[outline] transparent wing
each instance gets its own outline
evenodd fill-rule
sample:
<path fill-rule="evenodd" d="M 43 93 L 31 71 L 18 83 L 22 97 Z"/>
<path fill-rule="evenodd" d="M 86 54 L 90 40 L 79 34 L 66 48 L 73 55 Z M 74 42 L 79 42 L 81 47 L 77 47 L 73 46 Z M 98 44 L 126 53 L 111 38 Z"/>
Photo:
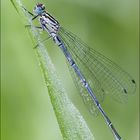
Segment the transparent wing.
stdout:
<path fill-rule="evenodd" d="M 80 78 L 79 80 L 79 76 L 78 78 L 75 72 L 69 64 L 67 61 L 67 63 L 68 67 L 74 82 L 78 90 L 79 91 L 84 103 L 91 114 L 93 114 L 95 117 L 98 116 L 99 111 L 98 110 L 90 95 L 87 93 L 87 91 L 81 83 Z M 100 101 L 103 101 L 103 95 L 105 94 L 101 93 L 100 97 L 99 95 L 98 98 Z"/>
<path fill-rule="evenodd" d="M 129 94 L 133 94 L 135 91 L 136 84 L 132 77 L 126 72 L 123 70 L 116 64 L 104 56 L 93 49 L 88 47 L 85 43 L 84 43 L 75 35 L 61 27 L 58 33 L 58 35 L 61 39 L 70 53 L 73 58 L 88 82 L 89 82 L 91 87 L 95 94 L 98 99 L 102 101 L 104 98 L 104 93 L 112 95 L 113 98 L 117 101 L 122 103 L 127 101 L 127 98 Z M 86 95 L 88 94 L 87 92 Z"/>

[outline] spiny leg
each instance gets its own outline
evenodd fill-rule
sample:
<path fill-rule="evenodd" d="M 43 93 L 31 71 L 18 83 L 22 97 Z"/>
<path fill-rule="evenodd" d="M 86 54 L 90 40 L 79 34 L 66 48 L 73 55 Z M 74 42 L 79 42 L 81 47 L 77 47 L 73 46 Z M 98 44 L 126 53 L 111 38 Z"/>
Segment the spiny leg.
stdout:
<path fill-rule="evenodd" d="M 34 28 L 43 30 L 44 29 L 40 26 L 33 26 L 34 27 Z M 51 38 L 51 36 L 48 37 L 41 41 L 42 42 L 44 42 Z M 25 25 L 25 28 L 31 28 L 32 26 L 32 25 Z M 35 45 L 34 49 L 38 47 L 40 45 L 38 44 L 36 45 Z"/>
<path fill-rule="evenodd" d="M 42 42 L 44 42 L 51 38 L 51 36 L 48 37 L 41 41 Z M 39 45 L 38 43 L 33 49 L 36 49 Z"/>
<path fill-rule="evenodd" d="M 32 20 L 36 19 L 39 15 L 35 15 L 31 12 L 26 9 L 26 8 L 22 6 L 23 9 L 29 14 L 33 17 Z"/>
<path fill-rule="evenodd" d="M 40 26 L 35 26 L 29 25 L 25 25 L 25 28 L 29 28 L 33 27 L 37 29 L 42 29 L 42 30 L 44 29 Z"/>
<path fill-rule="evenodd" d="M 25 7 L 22 6 L 22 8 L 32 16 L 34 17 L 35 16 L 32 12 L 28 11 Z"/>

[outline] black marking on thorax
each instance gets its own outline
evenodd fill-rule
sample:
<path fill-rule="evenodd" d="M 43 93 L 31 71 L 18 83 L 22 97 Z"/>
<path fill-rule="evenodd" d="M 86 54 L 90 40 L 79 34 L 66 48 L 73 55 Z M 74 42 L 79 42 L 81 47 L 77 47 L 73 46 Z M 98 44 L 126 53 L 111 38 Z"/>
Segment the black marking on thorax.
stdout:
<path fill-rule="evenodd" d="M 54 23 L 58 25 L 59 25 L 59 22 L 48 13 L 46 12 L 42 14 L 43 17 L 44 15 L 44 17 L 49 19 L 50 20 Z"/>

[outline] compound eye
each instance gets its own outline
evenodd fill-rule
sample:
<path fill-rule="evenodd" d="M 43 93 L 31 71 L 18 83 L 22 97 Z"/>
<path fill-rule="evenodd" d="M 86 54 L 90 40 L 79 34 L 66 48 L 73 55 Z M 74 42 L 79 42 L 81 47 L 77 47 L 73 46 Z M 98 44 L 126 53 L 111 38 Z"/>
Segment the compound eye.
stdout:
<path fill-rule="evenodd" d="M 39 3 L 38 2 L 37 7 L 42 7 L 43 4 Z"/>
<path fill-rule="evenodd" d="M 45 6 L 43 4 L 42 6 L 42 10 L 45 10 Z"/>

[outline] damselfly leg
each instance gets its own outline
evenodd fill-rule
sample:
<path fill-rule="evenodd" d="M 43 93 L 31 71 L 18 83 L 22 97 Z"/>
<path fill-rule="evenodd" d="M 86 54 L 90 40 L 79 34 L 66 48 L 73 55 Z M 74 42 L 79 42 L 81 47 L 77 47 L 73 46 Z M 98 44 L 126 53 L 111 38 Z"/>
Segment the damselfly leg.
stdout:
<path fill-rule="evenodd" d="M 29 14 L 33 17 L 32 20 L 36 19 L 39 15 L 35 15 L 31 12 L 26 9 L 26 8 L 22 6 L 23 9 Z"/>

